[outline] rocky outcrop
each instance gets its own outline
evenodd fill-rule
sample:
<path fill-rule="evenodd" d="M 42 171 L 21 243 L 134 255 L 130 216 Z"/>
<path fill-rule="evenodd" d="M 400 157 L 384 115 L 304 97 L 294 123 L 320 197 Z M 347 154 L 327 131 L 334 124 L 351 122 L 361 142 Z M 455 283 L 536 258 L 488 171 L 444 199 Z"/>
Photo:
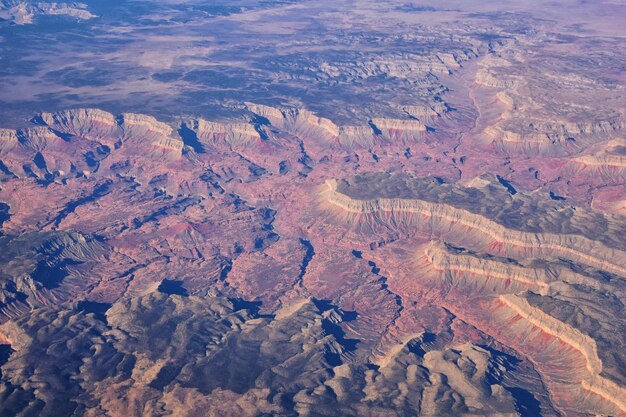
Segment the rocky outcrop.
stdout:
<path fill-rule="evenodd" d="M 260 135 L 256 130 L 253 125 L 246 123 L 222 123 L 212 122 L 201 119 L 197 119 L 188 122 L 184 122 L 183 125 L 194 132 L 200 144 L 213 146 L 218 145 L 229 145 L 232 149 L 240 146 L 245 147 L 252 143 L 261 139 Z"/>
<path fill-rule="evenodd" d="M 272 125 L 280 129 L 284 129 L 299 136 L 329 143 L 336 143 L 341 135 L 340 128 L 328 119 L 320 117 L 309 111 L 304 109 L 294 109 L 282 110 L 268 106 L 250 103 L 246 103 L 247 108 L 252 112 L 263 118 L 267 119 Z"/>
<path fill-rule="evenodd" d="M 275 108 L 251 103 L 247 103 L 247 108 L 252 112 L 265 119 L 275 127 L 283 129 L 300 137 L 316 140 L 323 144 L 338 144 L 345 147 L 371 147 L 383 140 L 394 141 L 414 140 L 427 130 L 425 124 L 419 120 L 409 119 L 373 118 L 368 125 L 339 126 L 328 119 L 322 118 L 307 110 L 299 109 L 282 110 Z"/>
<path fill-rule="evenodd" d="M 450 111 L 450 108 L 447 103 L 443 102 L 437 102 L 430 105 L 410 105 L 402 106 L 400 109 L 409 115 L 421 121 L 428 120 L 435 117 L 440 117 L 444 115 Z"/>
<path fill-rule="evenodd" d="M 415 398 L 420 398 L 419 415 L 433 416 L 455 414 L 475 414 L 495 416 L 516 416 L 513 398 L 502 383 L 502 375 L 510 365 L 504 357 L 470 343 L 442 348 L 435 347 L 425 341 L 423 336 L 417 336 L 409 340 L 397 344 L 385 358 L 379 369 L 366 374 L 368 382 L 363 389 L 367 403 L 378 402 L 392 392 L 398 393 L 393 396 L 395 404 L 405 404 Z M 340 378 L 335 378 L 330 386 L 337 386 Z M 346 377 L 346 370 L 342 369 L 340 375 Z M 428 379 L 426 385 L 421 383 Z M 448 400 L 442 401 L 442 397 Z"/>
<path fill-rule="evenodd" d="M 561 339 L 583 353 L 586 360 L 586 365 L 589 371 L 594 374 L 599 374 L 602 370 L 602 364 L 597 354 L 595 341 L 589 337 L 546 314 L 540 310 L 532 307 L 526 300 L 515 295 L 508 294 L 499 296 L 500 301 L 501 301 L 525 319 L 542 330 Z"/>
<path fill-rule="evenodd" d="M 512 76 L 505 76 L 497 77 L 493 72 L 486 68 L 482 68 L 477 71 L 475 79 L 477 83 L 487 87 L 498 88 L 509 90 L 515 90 L 519 88 L 523 85 L 523 81 L 516 77 Z"/>
<path fill-rule="evenodd" d="M 579 167 L 590 168 L 596 170 L 612 170 L 618 173 L 625 171 L 626 165 L 626 139 L 621 138 L 617 138 L 608 142 L 604 142 L 590 150 L 588 154 L 579 156 L 573 159 L 573 163 Z"/>
<path fill-rule="evenodd" d="M 153 292 L 140 297 L 132 297 L 109 306 L 99 319 L 92 313 L 72 311 L 68 308 L 46 308 L 29 317 L 0 325 L 0 340 L 10 340 L 14 353 L 3 366 L 2 381 L 6 386 L 4 408 L 14 415 L 24 415 L 33 404 L 42 403 L 38 416 L 58 415 L 59 409 L 78 410 L 96 407 L 112 416 L 142 415 L 147 411 L 158 416 L 164 410 L 188 416 L 201 405 L 203 416 L 303 415 L 375 416 L 371 411 L 385 415 L 515 415 L 515 398 L 506 389 L 505 371 L 515 373 L 507 357 L 494 349 L 488 350 L 470 343 L 445 347 L 433 346 L 419 336 L 399 346 L 383 367 L 361 362 L 355 352 L 354 340 L 348 339 L 341 327 L 348 319 L 345 312 L 313 298 L 279 308 L 274 315 L 260 315 L 250 306 L 239 306 L 225 298 L 170 295 Z M 80 378 L 81 383 L 69 390 L 60 382 Z M 35 385 L 42 378 L 54 383 Z M 283 401 L 283 395 L 289 395 L 289 402 Z"/>
<path fill-rule="evenodd" d="M 0 129 L 0 153 L 8 152 L 16 146 L 19 144 L 18 138 L 17 131 L 12 129 Z"/>
<path fill-rule="evenodd" d="M 511 395 L 503 386 L 493 382 L 500 380 L 500 373 L 506 369 L 506 363 L 500 358 L 495 357 L 489 351 L 469 343 L 465 344 L 441 351 L 437 350 L 427 352 L 424 356 L 424 367 L 428 369 L 436 386 L 439 383 L 448 385 L 463 398 L 465 403 L 469 409 L 481 409 L 485 401 L 485 396 L 489 397 L 489 402 L 499 403 L 496 414 L 503 417 L 509 416 L 513 417 L 518 415 L 516 411 L 504 404 L 510 403 Z M 421 411 L 426 415 L 437 415 L 439 410 L 426 407 Z M 484 390 L 475 389 L 480 385 L 484 386 Z M 435 390 L 431 390 L 430 395 L 437 395 Z"/>
<path fill-rule="evenodd" d="M 0 331 L 17 351 L 3 367 L 2 380 L 10 387 L 23 387 L 28 396 L 15 390 L 1 391 L 10 399 L 2 405 L 4 411 L 10 410 L 12 415 L 25 415 L 33 403 L 42 403 L 37 415 L 54 417 L 62 410 L 82 410 L 86 408 L 83 398 L 89 398 L 89 408 L 97 407 L 112 416 L 141 415 L 147 410 L 191 410 L 181 402 L 181 396 L 194 399 L 194 408 L 200 400 L 206 406 L 202 414 L 211 416 L 238 415 L 236 405 L 222 399 L 225 394 L 253 411 L 250 416 L 263 412 L 286 414 L 282 401 L 269 398 L 287 391 L 293 397 L 307 387 L 313 389 L 328 379 L 334 366 L 340 365 L 351 348 L 343 338 L 338 324 L 343 320 L 341 311 L 327 307 L 315 300 L 300 305 L 285 319 L 257 315 L 252 307 L 238 308 L 226 298 L 183 296 L 154 292 L 141 297 L 134 297 L 108 307 L 98 320 L 95 314 L 54 308 L 40 310 L 41 314 L 2 325 Z M 265 390 L 266 404 L 245 404 L 245 399 L 260 389 Z M 71 390 L 63 389 L 57 382 L 78 378 L 82 381 Z M 35 390 L 27 386 L 44 376 L 53 382 Z M 114 393 L 125 392 L 125 398 L 119 399 Z M 62 366 L 58 366 L 61 356 L 67 356 Z M 179 395 L 165 395 L 175 389 Z M 44 332 L 51 338 L 42 340 Z M 187 367 L 194 362 L 193 371 Z"/>
<path fill-rule="evenodd" d="M 598 356 L 595 340 L 585 335 L 576 329 L 563 323 L 538 309 L 533 307 L 523 298 L 508 294 L 499 296 L 500 301 L 513 310 L 517 314 L 542 331 L 556 337 L 581 352 L 585 359 L 589 375 L 583 378 L 581 382 L 584 388 L 589 390 L 614 403 L 624 412 L 626 412 L 626 389 L 599 375 L 602 370 L 602 363 Z"/>
<path fill-rule="evenodd" d="M 282 127 L 286 122 L 286 116 L 282 110 L 270 106 L 253 103 L 247 102 L 249 103 L 245 103 L 247 109 L 251 112 L 261 117 L 266 119 L 273 125 L 277 127 Z"/>
<path fill-rule="evenodd" d="M 124 129 L 125 136 L 136 136 L 145 135 L 149 136 L 153 135 L 168 136 L 172 135 L 173 131 L 172 127 L 165 123 L 159 121 L 154 117 L 146 115 L 129 113 L 125 113 L 121 115 L 122 124 L 121 124 Z"/>
<path fill-rule="evenodd" d="M 50 132 L 54 131 L 98 142 L 113 148 L 127 141 L 149 145 L 167 152 L 172 152 L 180 155 L 185 144 L 169 124 L 162 122 L 151 116 L 139 114 L 125 113 L 117 117 L 110 113 L 97 109 L 75 109 L 54 113 L 42 113 L 34 119 L 47 127 L 36 127 L 44 133 L 46 128 Z"/>
<path fill-rule="evenodd" d="M 508 111 L 510 111 L 515 110 L 517 106 L 515 100 L 508 92 L 504 91 L 499 91 L 496 95 L 499 101 L 503 103 L 506 107 Z M 505 113 L 502 117 L 503 119 L 507 119 L 511 116 L 510 115 L 509 113 Z"/>
<path fill-rule="evenodd" d="M 425 248 L 425 254 L 436 270 L 443 271 L 449 271 L 455 274 L 472 274 L 483 277 L 492 278 L 503 281 L 513 281 L 519 283 L 524 287 L 543 293 L 548 291 L 550 281 L 554 281 L 554 277 L 549 277 L 545 270 L 530 268 L 526 268 L 512 262 L 500 262 L 487 258 L 483 258 L 467 254 L 457 254 L 447 250 L 445 244 L 438 242 L 432 242 Z"/>
<path fill-rule="evenodd" d="M 174 131 L 171 126 L 158 120 L 151 116 L 128 113 L 121 114 L 121 126 L 125 140 L 148 142 L 149 144 L 166 152 L 170 152 L 174 155 L 180 155 L 184 147 L 184 143 L 178 136 L 174 136 Z"/>
<path fill-rule="evenodd" d="M 1 260 L 0 275 L 0 322 L 23 315 L 25 311 L 45 305 L 58 303 L 68 299 L 94 282 L 94 276 L 86 278 L 79 275 L 91 272 L 95 261 L 104 261 L 105 245 L 92 238 L 76 233 L 55 232 L 41 233 L 29 233 L 13 238 L 4 236 L 0 237 Z"/>
<path fill-rule="evenodd" d="M 585 166 L 593 167 L 614 168 L 626 168 L 626 155 L 615 155 L 606 154 L 602 155 L 585 155 L 574 159 L 575 162 Z"/>
<path fill-rule="evenodd" d="M 601 123 L 624 118 L 624 58 L 616 1 L 568 3 L 567 11 L 554 2 L 358 2 L 218 2 L 147 0 L 115 3 L 103 21 L 73 22 L 71 17 L 32 17 L 42 27 L 23 28 L 0 18 L 0 48 L 10 56 L 0 74 L 5 105 L 0 117 L 11 130 L 0 132 L 0 416 L 120 416 L 252 417 L 511 416 L 575 417 L 626 415 L 615 403 L 624 396 L 603 379 L 626 387 L 626 275 L 626 219 L 608 209 L 626 213 L 626 169 L 621 162 L 622 150 L 607 142 L 624 131 Z M 24 113 L 33 108 L 46 108 L 29 131 Z M 95 109 L 55 110 L 60 105 L 99 105 L 112 113 Z M 75 236 L 67 239 L 40 239 L 44 233 Z M 328 178 L 341 178 L 333 188 L 324 186 Z M 243 105 L 244 98 L 265 103 Z"/>
<path fill-rule="evenodd" d="M 344 157 L 357 159 L 369 151 L 363 147 L 374 146 L 402 155 L 407 146 L 393 146 L 425 134 L 424 147 L 430 147 L 424 121 L 374 118 L 369 125 L 343 127 L 301 110 L 258 109 L 261 114 L 246 123 L 223 123 L 187 119 L 180 128 L 148 116 L 128 114 L 117 117 L 104 112 L 85 110 L 43 114 L 34 130 L 6 130 L 2 138 L 10 149 L 6 169 L 18 176 L 6 175 L 6 187 L 0 190 L 12 213 L 3 230 L 20 231 L 24 228 L 75 228 L 103 235 L 116 249 L 106 251 L 109 258 L 59 266 L 62 284 L 52 290 L 41 285 L 41 271 L 7 281 L 1 318 L 19 320 L 28 316 L 30 307 L 64 303 L 78 292 L 106 302 L 161 291 L 184 294 L 178 304 L 185 305 L 185 296 L 210 291 L 258 296 L 283 307 L 263 319 L 285 324 L 324 306 L 316 304 L 306 291 L 320 291 L 328 299 L 340 298 L 350 310 L 358 308 L 359 323 L 332 327 L 340 321 L 340 312 L 323 312 L 311 322 L 323 322 L 322 331 L 301 345 L 303 350 L 328 363 L 321 374 L 331 376 L 310 390 L 294 392 L 300 410 L 313 410 L 340 398 L 345 405 L 354 394 L 350 386 L 384 408 L 396 410 L 387 397 L 412 410 L 411 398 L 420 398 L 422 409 L 435 414 L 492 412 L 515 409 L 504 386 L 491 379 L 514 369 L 498 370 L 495 352 L 477 347 L 486 345 L 493 322 L 480 329 L 458 330 L 465 312 L 443 305 L 460 319 L 452 326 L 439 306 L 461 295 L 462 300 L 497 300 L 497 295 L 527 291 L 547 297 L 569 293 L 574 285 L 583 289 L 590 306 L 598 305 L 599 294 L 611 294 L 623 275 L 624 244 L 618 220 L 555 199 L 544 192 L 526 193 L 515 179 L 499 181 L 494 175 L 481 175 L 454 185 L 439 177 L 422 178 L 409 175 L 384 181 L 374 174 L 333 182 L 323 190 L 324 207 L 356 227 L 344 234 L 343 226 L 302 208 L 316 200 L 311 188 L 338 170 L 345 173 Z M 308 235 L 339 238 L 330 250 L 315 242 L 315 258 L 299 253 L 301 241 L 288 234 L 296 222 L 311 224 Z M 132 374 L 139 379 L 166 385 L 170 365 L 133 354 L 139 364 Z M 279 167 L 311 162 L 309 179 L 301 173 L 290 177 L 288 168 L 279 175 L 257 175 L 256 185 L 246 185 L 246 175 L 260 166 Z M 407 262 L 393 265 L 395 253 L 381 272 L 377 264 L 384 265 L 390 252 L 363 249 L 372 239 L 370 232 L 384 230 L 380 250 L 388 236 Z M 601 383 L 588 382 L 587 394 L 599 403 L 586 402 L 585 410 L 606 410 Z M 124 326 L 131 308 L 115 306 L 105 318 L 113 326 Z M 581 355 L 571 346 L 550 335 L 549 344 L 556 356 L 565 345 L 568 361 Z M 425 328 L 451 328 L 450 337 L 435 348 Z M 313 160 L 314 145 L 336 146 L 334 156 Z M 571 378 L 559 387 L 583 389 L 576 371 L 553 375 Z M 28 338 L 13 329 L 11 343 L 28 351 Z M 612 370 L 619 361 L 604 361 L 613 352 L 598 342 L 601 360 Z M 341 329 L 348 329 L 360 339 L 358 356 Z M 267 203 L 285 213 L 273 226 Z M 166 407 L 181 407 L 171 392 L 181 392 L 181 386 L 172 386 Z M 139 405 L 145 403 L 148 390 L 143 384 L 136 391 Z M 368 158 L 361 158 L 357 170 L 376 169 Z M 33 195 L 46 193 L 38 207 L 28 207 Z M 418 311 L 422 296 L 436 313 Z M 237 324 L 254 332 L 256 318 Z M 536 328 L 529 321 L 518 319 L 523 332 Z M 187 398 L 206 399 L 208 395 L 186 392 Z M 471 306 L 488 319 L 492 310 Z M 447 241 L 451 245 L 425 244 L 429 240 Z M 546 385 L 552 390 L 552 374 L 547 372 Z M 476 365 L 476 374 L 458 363 Z M 566 404 L 569 399 L 560 392 L 554 396 Z M 84 175 L 58 176 L 60 170 Z M 509 318 L 518 314 L 503 304 Z M 315 356 L 320 345 L 328 356 Z M 289 363 L 310 359 L 296 355 Z M 438 402 L 442 394 L 456 400 Z M 427 251 L 415 253 L 415 242 Z M 290 375 L 281 363 L 273 367 Z M 360 411 L 369 409 L 364 404 L 355 404 Z M 407 395 L 392 396 L 395 389 Z M 164 281 L 176 282 L 172 290 Z M 353 269 L 352 257 L 360 263 Z M 18 301 L 26 293 L 28 302 Z"/>
<path fill-rule="evenodd" d="M 520 259 L 502 258 L 488 254 L 479 254 L 438 241 L 431 241 L 424 249 L 424 254 L 427 260 L 436 271 L 448 274 L 457 280 L 465 279 L 469 277 L 473 280 L 496 280 L 500 285 L 489 287 L 491 293 L 516 293 L 528 290 L 540 295 L 551 295 L 565 293 L 571 293 L 571 286 L 582 288 L 604 294 L 619 293 L 619 283 L 613 282 L 603 282 L 601 278 L 602 274 L 595 270 L 588 267 L 586 271 L 579 266 L 577 271 L 572 265 L 559 260 L 549 261 L 534 259 Z"/>
<path fill-rule="evenodd" d="M 55 130 L 63 133 L 81 137 L 90 140 L 111 144 L 118 140 L 122 133 L 117 121 L 116 117 L 112 114 L 99 109 L 83 108 L 52 113 L 41 113 L 35 120 L 45 124 Z"/>
<path fill-rule="evenodd" d="M 41 152 L 50 146 L 58 145 L 64 143 L 64 140 L 53 131 L 47 127 L 41 126 L 31 127 L 33 128 L 22 129 L 17 132 L 17 136 L 22 146 L 35 152 Z"/>
<path fill-rule="evenodd" d="M 324 200 L 346 212 L 365 215 L 379 213 L 412 214 L 417 225 L 435 235 L 445 235 L 455 228 L 462 228 L 473 231 L 503 245 L 516 247 L 528 255 L 541 256 L 559 256 L 589 265 L 593 267 L 626 277 L 626 252 L 609 247 L 601 243 L 579 235 L 540 233 L 530 233 L 507 228 L 483 216 L 450 205 L 415 199 L 397 198 L 386 198 L 362 200 L 352 198 L 337 192 L 337 181 L 327 181 L 325 189 L 322 194 Z"/>
<path fill-rule="evenodd" d="M 427 130 L 426 125 L 420 121 L 416 120 L 390 119 L 380 118 L 376 118 L 371 121 L 374 126 L 380 133 L 384 137 L 392 141 L 400 141 L 415 140 L 420 138 L 421 134 Z"/>
<path fill-rule="evenodd" d="M 301 118 L 302 122 L 316 127 L 326 132 L 333 137 L 340 135 L 339 129 L 335 123 L 328 119 L 320 117 L 311 112 L 307 110 L 302 109 L 296 111 L 297 115 Z"/>
<path fill-rule="evenodd" d="M 583 148 L 604 140 L 622 132 L 626 129 L 626 123 L 623 119 L 603 120 L 592 122 L 567 122 L 558 123 L 536 120 L 527 124 L 520 124 L 517 120 L 512 119 L 503 123 L 487 127 L 484 133 L 503 151 L 516 151 L 532 155 L 566 155 L 574 152 L 578 152 Z"/>
<path fill-rule="evenodd" d="M 0 155 L 2 155 L 2 167 L 5 175 L 23 177 L 33 177 L 43 179 L 47 176 L 54 175 L 63 175 L 72 169 L 72 158 L 68 157 L 68 142 L 54 131 L 44 125 L 16 130 L 6 130 L 0 131 Z M 79 150 L 72 150 L 78 153 Z"/>
<path fill-rule="evenodd" d="M 339 130 L 339 141 L 344 146 L 351 147 L 355 146 L 364 147 L 370 147 L 376 144 L 377 140 L 374 132 L 370 126 L 365 125 L 363 126 L 341 126 Z"/>

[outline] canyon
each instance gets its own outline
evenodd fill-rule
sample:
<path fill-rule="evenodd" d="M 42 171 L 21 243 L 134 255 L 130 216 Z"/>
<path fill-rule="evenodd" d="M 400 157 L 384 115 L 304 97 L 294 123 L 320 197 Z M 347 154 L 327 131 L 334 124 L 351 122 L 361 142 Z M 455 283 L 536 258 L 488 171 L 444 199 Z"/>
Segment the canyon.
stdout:
<path fill-rule="evenodd" d="M 353 6 L 325 1 L 141 2 L 100 3 L 0 2 L 0 83 L 0 203 L 0 415 L 15 416 L 503 416 L 626 416 L 626 138 L 624 6 L 618 2 L 560 1 L 554 4 L 444 1 L 399 4 L 365 1 Z"/>

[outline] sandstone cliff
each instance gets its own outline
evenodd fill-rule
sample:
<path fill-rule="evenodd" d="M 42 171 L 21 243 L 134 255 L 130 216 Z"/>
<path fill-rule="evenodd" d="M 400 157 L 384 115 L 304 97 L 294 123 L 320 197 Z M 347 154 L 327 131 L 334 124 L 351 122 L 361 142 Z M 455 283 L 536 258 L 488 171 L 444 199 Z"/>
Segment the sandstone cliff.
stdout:
<path fill-rule="evenodd" d="M 626 252 L 607 246 L 600 242 L 577 234 L 530 233 L 506 227 L 487 218 L 464 209 L 460 209 L 448 204 L 434 203 L 424 200 L 404 198 L 384 198 L 369 200 L 354 199 L 337 192 L 337 181 L 328 181 L 323 196 L 326 201 L 346 212 L 365 215 L 385 212 L 398 215 L 408 214 L 414 216 L 413 220 L 417 226 L 436 236 L 446 236 L 451 230 L 461 228 L 475 232 L 507 247 L 514 247 L 528 255 L 538 256 L 560 256 L 626 277 L 626 268 L 622 265 L 626 260 Z"/>
<path fill-rule="evenodd" d="M 583 388 L 591 391 L 616 404 L 622 412 L 626 412 L 625 389 L 611 381 L 599 375 L 602 370 L 602 363 L 598 356 L 595 341 L 577 330 L 532 307 L 525 299 L 512 295 L 501 295 L 500 300 L 519 315 L 529 322 L 543 331 L 556 337 L 581 352 L 585 359 L 589 375 L 584 377 L 581 382 Z"/>

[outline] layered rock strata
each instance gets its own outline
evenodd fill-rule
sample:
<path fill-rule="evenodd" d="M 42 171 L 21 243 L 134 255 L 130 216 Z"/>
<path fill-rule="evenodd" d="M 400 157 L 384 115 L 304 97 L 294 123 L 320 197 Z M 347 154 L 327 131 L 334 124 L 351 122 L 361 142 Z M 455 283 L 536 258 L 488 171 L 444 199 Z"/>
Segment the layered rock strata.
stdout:
<path fill-rule="evenodd" d="M 560 256 L 626 277 L 626 267 L 623 266 L 626 261 L 626 252 L 607 246 L 602 243 L 580 235 L 541 233 L 530 233 L 505 227 L 483 216 L 447 204 L 433 203 L 425 200 L 401 198 L 397 199 L 385 198 L 369 200 L 363 200 L 351 198 L 337 191 L 338 182 L 330 180 L 326 182 L 326 189 L 323 193 L 325 201 L 340 208 L 344 211 L 357 214 L 394 213 L 400 214 L 405 213 L 415 215 L 417 224 L 435 235 L 440 235 L 455 227 L 467 228 L 502 245 L 515 247 L 528 256 Z"/>

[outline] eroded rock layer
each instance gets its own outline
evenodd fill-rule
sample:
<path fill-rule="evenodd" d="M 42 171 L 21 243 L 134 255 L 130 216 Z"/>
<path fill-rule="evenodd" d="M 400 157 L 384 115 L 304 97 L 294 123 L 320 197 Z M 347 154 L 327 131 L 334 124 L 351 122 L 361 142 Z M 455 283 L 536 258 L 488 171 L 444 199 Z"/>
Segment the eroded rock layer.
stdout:
<path fill-rule="evenodd" d="M 5 129 L 0 129 L 0 416 L 278 416 L 282 417 L 355 416 L 488 416 L 555 417 L 626 416 L 626 217 L 626 134 L 624 8 L 620 1 L 494 2 L 441 0 L 436 2 L 168 1 L 62 3 L 0 0 L 0 120 Z"/>
<path fill-rule="evenodd" d="M 175 125 L 137 114 L 115 115 L 91 108 L 39 115 L 33 119 L 36 126 L 2 133 L 2 244 L 5 248 L 1 338 L 8 351 L 2 369 L 6 409 L 17 415 L 48 414 L 59 407 L 82 415 L 95 408 L 109 415 L 137 415 L 147 409 L 194 415 L 192 404 L 203 403 L 212 415 L 337 415 L 413 414 L 570 415 L 623 414 L 623 304 L 626 250 L 624 217 L 573 204 L 550 191 L 524 191 L 500 175 L 485 174 L 453 184 L 442 177 L 400 173 L 408 168 L 398 163 L 414 159 L 407 146 L 435 149 L 440 145 L 421 121 L 402 122 L 374 118 L 364 127 L 333 127 L 305 110 L 276 110 L 248 105 L 263 121 L 214 122 L 188 118 Z M 188 324 L 203 335 L 213 326 L 226 326 L 198 342 L 189 330 L 171 338 L 182 345 L 139 355 L 155 335 L 138 335 L 151 327 L 168 329 L 196 316 L 208 305 L 222 306 L 203 324 Z M 25 374 L 19 371 L 52 341 L 66 345 L 78 362 L 56 372 L 60 379 L 43 389 L 28 389 L 55 365 L 42 359 Z M 192 363 L 175 352 L 192 350 L 190 342 L 216 353 Z M 105 355 L 102 359 L 82 359 L 86 345 Z M 85 381 L 63 394 L 54 390 L 65 381 L 77 381 Z M 332 179 L 338 168 L 353 170 L 358 175 Z M 168 313 L 148 319 L 150 309 Z M 100 369 L 105 364 L 120 363 L 107 371 Z M 256 358 L 257 365 L 244 363 L 244 358 Z M 310 310 L 304 324 L 296 318 Z M 40 206 L 27 204 L 35 195 Z M 223 382 L 209 375 L 224 374 Z"/>
<path fill-rule="evenodd" d="M 430 242 L 416 251 L 412 265 L 415 278 L 405 277 L 406 291 L 424 284 L 411 283 L 412 279 L 427 280 L 445 294 L 436 296 L 459 318 L 531 357 L 539 372 L 545 375 L 558 408 L 567 413 L 597 410 L 609 414 L 626 413 L 624 375 L 617 363 L 623 363 L 623 321 L 613 322 L 612 317 L 622 317 L 624 288 L 623 251 L 613 247 L 621 247 L 624 219 L 571 207 L 577 213 L 571 217 L 564 205 L 553 200 L 541 201 L 540 197 L 501 192 L 486 178 L 477 184 L 480 188 L 452 186 L 427 178 L 416 178 L 399 174 L 366 174 L 341 181 L 328 181 L 320 190 L 321 207 L 339 221 L 359 232 L 370 235 L 392 231 Z M 558 233 L 551 233 L 549 216 L 561 216 Z M 515 205 L 517 213 L 528 213 L 525 217 L 517 219 L 506 216 L 509 205 Z M 587 300 L 576 309 L 575 318 L 571 314 L 572 300 Z M 555 364 L 555 357 L 569 358 L 559 366 Z M 601 236 L 592 232 L 603 227 L 606 232 Z M 494 196 L 500 200 L 497 206 L 491 202 Z M 534 207 L 527 212 L 524 206 Z M 543 225 L 538 230 L 536 221 Z M 467 298 L 476 300 L 467 304 Z"/>

